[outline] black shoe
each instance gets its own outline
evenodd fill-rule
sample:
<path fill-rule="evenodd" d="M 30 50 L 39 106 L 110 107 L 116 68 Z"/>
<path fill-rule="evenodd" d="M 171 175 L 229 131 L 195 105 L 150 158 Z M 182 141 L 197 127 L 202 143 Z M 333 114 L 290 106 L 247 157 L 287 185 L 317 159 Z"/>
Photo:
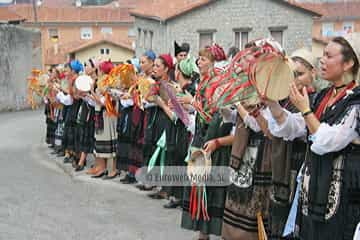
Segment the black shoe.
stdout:
<path fill-rule="evenodd" d="M 102 178 L 104 180 L 108 180 L 116 178 L 119 174 L 117 171 L 116 174 L 111 176 L 109 175 L 107 175 Z"/>
<path fill-rule="evenodd" d="M 107 169 L 106 171 L 105 169 L 103 172 L 97 175 L 93 176 L 90 177 L 95 178 L 102 178 L 102 177 L 107 175 L 108 173 Z"/>
<path fill-rule="evenodd" d="M 142 184 L 138 185 L 136 185 L 136 189 L 137 188 L 142 191 L 150 191 L 154 189 L 154 186 L 149 186 Z"/>
<path fill-rule="evenodd" d="M 52 149 L 56 146 L 52 144 L 48 146 L 48 147 Z"/>
<path fill-rule="evenodd" d="M 71 158 L 69 157 L 65 157 L 63 161 L 64 164 L 69 163 L 71 163 Z"/>
<path fill-rule="evenodd" d="M 169 209 L 173 209 L 178 207 L 181 206 L 181 201 L 179 200 L 170 200 L 167 204 L 163 205 L 163 207 Z"/>
<path fill-rule="evenodd" d="M 135 177 L 133 177 L 128 174 L 126 174 L 126 176 L 122 179 L 120 179 L 120 182 L 124 184 L 128 184 L 135 183 L 136 181 Z"/>
<path fill-rule="evenodd" d="M 85 169 L 85 165 L 80 166 L 82 165 L 78 165 L 75 169 L 76 172 L 83 171 Z"/>
<path fill-rule="evenodd" d="M 165 199 L 166 197 L 162 195 L 160 191 L 146 195 L 149 197 L 153 199 L 157 199 L 160 200 L 161 199 Z"/>

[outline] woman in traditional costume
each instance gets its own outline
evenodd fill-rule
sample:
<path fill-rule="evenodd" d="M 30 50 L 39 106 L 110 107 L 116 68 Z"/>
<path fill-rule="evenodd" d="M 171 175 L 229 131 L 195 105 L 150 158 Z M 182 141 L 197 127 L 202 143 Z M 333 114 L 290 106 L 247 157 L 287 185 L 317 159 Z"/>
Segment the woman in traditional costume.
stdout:
<path fill-rule="evenodd" d="M 116 128 L 117 122 L 116 101 L 113 100 L 108 92 L 109 88 L 114 87 L 109 85 L 110 84 L 108 76 L 113 67 L 112 61 L 106 61 L 99 64 L 99 75 L 96 92 L 92 89 L 91 93 L 92 97 L 96 102 L 95 111 L 95 143 L 94 152 L 96 159 L 97 166 L 95 167 L 94 171 L 96 171 L 92 177 L 95 178 L 100 178 L 109 175 L 111 177 L 119 174 L 116 168 L 117 134 Z M 107 167 L 107 161 L 111 161 L 112 171 L 108 174 Z"/>
<path fill-rule="evenodd" d="M 358 34 L 351 34 L 344 37 L 336 37 L 329 42 L 320 61 L 321 65 L 320 71 L 322 78 L 333 84 L 319 93 L 311 104 L 306 87 L 299 91 L 295 83 L 291 85 L 290 100 L 301 113 L 292 113 L 285 110 L 275 103 L 269 103 L 273 118 L 269 123 L 269 127 L 273 135 L 291 140 L 301 137 L 308 137 L 308 151 L 306 155 L 300 178 L 300 238 L 309 240 L 316 239 L 337 239 L 345 240 L 352 239 L 356 225 L 360 218 L 360 210 L 359 197 L 360 191 L 359 132 L 360 90 L 356 83 L 359 67 L 359 61 L 360 39 Z"/>
<path fill-rule="evenodd" d="M 156 111 L 152 119 L 148 119 L 150 122 L 146 126 L 146 131 L 150 130 L 151 127 L 152 134 L 152 138 L 154 151 L 152 152 L 153 154 L 155 150 L 156 144 L 165 132 L 166 136 L 166 155 L 164 160 L 163 156 L 165 155 L 161 155 L 160 159 L 153 162 L 150 160 L 154 157 L 149 158 L 148 167 L 154 167 L 150 165 L 153 164 L 162 168 L 166 168 L 165 166 L 169 165 L 170 166 L 174 160 L 173 158 L 176 145 L 175 144 L 176 130 L 175 125 L 172 121 L 173 119 L 168 117 L 164 110 L 157 105 L 156 106 Z M 155 99 L 160 98 L 167 103 L 169 99 L 169 96 L 166 90 L 164 84 L 168 85 L 172 84 L 169 74 L 170 70 L 172 70 L 174 66 L 172 57 L 168 54 L 162 54 L 155 59 L 152 75 L 153 79 L 155 79 L 155 82 L 152 87 L 151 94 Z M 161 199 L 168 198 L 168 194 L 170 193 L 170 188 L 165 187 L 161 187 L 160 190 L 150 194 L 148 196 L 155 199 Z M 154 102 L 157 104 L 158 100 Z"/>
<path fill-rule="evenodd" d="M 134 121 L 134 126 L 138 126 L 142 125 L 142 131 L 140 127 L 134 128 L 136 133 L 138 141 L 142 145 L 143 155 L 143 163 L 147 166 L 150 159 L 156 147 L 156 143 L 158 139 L 154 136 L 155 131 L 155 127 L 153 127 L 156 116 L 157 115 L 158 107 L 155 103 L 148 101 L 150 96 L 142 96 L 144 102 L 139 104 L 143 104 L 144 111 L 141 116 L 137 108 L 134 108 L 133 116 L 138 115 L 138 117 L 133 119 Z M 156 58 L 156 54 L 151 50 L 147 50 L 140 59 L 140 64 L 141 72 L 140 76 L 146 79 L 150 83 L 154 82 L 152 75 L 154 64 Z M 151 191 L 154 187 L 149 185 L 141 183 L 135 187 L 143 191 Z"/>
<path fill-rule="evenodd" d="M 137 83 L 137 78 L 136 73 L 141 71 L 141 65 L 139 59 L 134 58 L 130 60 L 132 64 L 126 65 L 132 69 L 129 76 L 125 78 L 130 79 L 127 83 L 123 81 L 123 87 L 127 92 L 121 100 L 121 105 L 126 113 L 122 118 L 123 120 L 121 126 L 122 131 L 124 147 L 121 146 L 118 148 L 120 152 L 119 153 L 123 158 L 126 164 L 125 168 L 126 174 L 124 178 L 120 179 L 120 182 L 127 184 L 131 184 L 136 183 L 135 175 L 138 169 L 142 167 L 144 163 L 143 158 L 143 144 L 144 128 L 143 130 L 144 122 L 144 113 L 138 104 L 134 104 L 134 99 L 131 98 L 128 93 L 130 87 L 134 87 Z M 152 67 L 152 61 L 150 57 L 143 55 L 142 60 L 143 64 Z M 152 57 L 153 52 L 149 50 L 145 53 Z M 137 75 L 143 75 L 141 72 Z M 119 137 L 120 140 L 120 134 Z"/>
<path fill-rule="evenodd" d="M 268 233 L 270 239 L 280 239 L 285 225 L 289 210 L 294 188 L 293 181 L 295 181 L 297 171 L 303 160 L 305 153 L 303 140 L 300 140 L 294 145 L 290 142 L 281 141 L 281 139 L 275 138 L 271 135 L 264 120 L 269 118 L 267 112 L 262 110 L 256 118 L 251 116 L 245 108 L 239 105 L 238 109 L 241 119 L 238 120 L 230 165 L 234 174 L 234 179 L 233 184 L 229 187 L 224 215 L 223 238 L 227 240 L 238 239 L 258 239 L 259 233 L 258 213 L 260 213 Z M 292 57 L 296 65 L 295 71 L 297 76 L 295 80 L 299 87 L 306 86 L 310 91 L 314 73 L 314 60 L 310 52 L 303 49 L 294 53 Z M 282 105 L 289 109 L 295 108 L 289 104 L 289 99 L 282 100 Z"/>
<path fill-rule="evenodd" d="M 55 149 L 57 153 L 57 157 L 64 157 L 65 153 L 63 145 L 64 129 L 66 113 L 64 104 L 58 101 L 58 107 L 57 105 L 58 111 L 56 115 L 57 115 L 57 127 L 55 133 Z M 58 67 L 56 70 L 57 74 L 57 82 L 55 85 L 55 90 L 57 90 L 58 86 L 61 90 L 61 84 L 65 81 L 66 81 L 64 73 L 62 71 L 63 69 Z"/>
<path fill-rule="evenodd" d="M 228 166 L 230 158 L 230 146 L 233 138 L 230 134 L 233 127 L 233 123 L 224 120 L 218 112 L 209 115 L 203 113 L 208 100 L 211 96 L 210 90 L 212 86 L 212 81 L 219 72 L 214 67 L 215 61 L 221 61 L 226 59 L 224 52 L 221 47 L 216 45 L 200 50 L 198 64 L 201 78 L 193 101 L 185 97 L 179 99 L 184 103 L 191 103 L 197 110 L 195 126 L 195 132 L 191 146 L 192 152 L 203 148 L 206 154 L 211 154 L 211 166 Z M 219 187 L 211 186 L 204 188 L 202 194 L 197 194 L 196 186 L 185 187 L 183 199 L 183 210 L 181 226 L 186 229 L 200 232 L 198 239 L 209 239 L 209 235 L 221 235 L 223 213 L 225 201 L 226 191 L 226 187 Z"/>
<path fill-rule="evenodd" d="M 91 89 L 94 85 L 94 81 L 90 76 L 96 68 L 94 64 L 90 65 L 91 61 L 87 65 L 85 69 L 85 73 L 90 75 L 83 75 L 78 77 L 75 82 L 76 89 L 77 93 L 81 98 L 81 103 L 79 111 L 77 117 L 75 130 L 76 132 L 76 151 L 80 156 L 79 162 L 75 167 L 75 171 L 81 171 L 85 169 L 87 155 L 90 153 L 93 153 L 95 141 L 95 123 L 94 119 L 95 113 L 95 101 L 91 98 L 90 93 Z"/>
<path fill-rule="evenodd" d="M 72 162 L 74 167 L 76 166 L 77 160 L 75 152 L 75 128 L 78 111 L 80 106 L 80 102 L 78 98 L 75 93 L 74 84 L 75 80 L 84 69 L 82 64 L 77 60 L 72 60 L 68 66 L 68 70 L 69 74 L 67 75 L 69 92 L 60 91 L 57 95 L 57 97 L 64 105 L 68 106 L 65 121 L 64 136 L 63 141 L 64 139 L 64 144 L 65 154 L 64 163 L 68 163 Z"/>
<path fill-rule="evenodd" d="M 135 183 L 135 173 L 138 167 L 134 158 L 138 157 L 138 154 L 134 156 L 131 151 L 133 146 L 132 143 L 135 139 L 134 140 L 135 135 L 133 135 L 133 122 L 134 102 L 129 93 L 129 89 L 134 82 L 135 76 L 136 78 L 135 71 L 136 67 L 131 64 L 122 65 L 124 70 L 120 77 L 120 90 L 117 90 L 117 98 L 119 99 L 118 106 L 118 110 L 119 114 L 117 123 L 118 143 L 117 150 L 118 148 L 117 161 L 117 167 L 119 171 L 125 171 L 126 173 L 125 177 L 119 180 L 123 183 Z M 142 151 L 139 152 L 142 154 Z"/>
<path fill-rule="evenodd" d="M 190 114 L 194 112 L 194 108 L 189 108 L 189 106 L 183 106 L 183 110 L 177 113 L 174 110 L 173 101 L 175 101 L 179 104 L 176 99 L 170 99 L 168 103 L 165 103 L 161 98 L 157 98 L 156 102 L 164 111 L 170 119 L 173 119 L 175 127 L 176 133 L 174 136 L 175 150 L 168 152 L 167 157 L 168 162 L 170 162 L 172 166 L 186 166 L 185 159 L 187 155 L 191 136 L 189 122 L 182 122 L 190 119 Z M 197 67 L 194 58 L 188 58 L 179 62 L 175 70 L 175 78 L 177 82 L 175 86 L 177 87 L 177 96 L 181 96 L 186 95 L 192 97 L 195 95 L 195 83 L 199 76 Z M 172 187 L 168 187 L 167 190 L 171 200 L 163 206 L 166 208 L 174 208 L 181 206 L 183 195 L 183 187 L 177 186 Z M 183 121 L 180 115 L 187 115 Z"/>
<path fill-rule="evenodd" d="M 49 72 L 49 77 L 47 80 L 47 85 L 45 97 L 46 99 L 45 111 L 47 127 L 46 136 L 46 143 L 50 145 L 50 148 L 55 148 L 55 133 L 57 125 L 56 121 L 55 112 L 55 103 L 56 103 L 54 86 L 55 79 L 53 71 L 53 69 L 52 68 Z M 53 153 L 56 153 L 55 149 Z"/>

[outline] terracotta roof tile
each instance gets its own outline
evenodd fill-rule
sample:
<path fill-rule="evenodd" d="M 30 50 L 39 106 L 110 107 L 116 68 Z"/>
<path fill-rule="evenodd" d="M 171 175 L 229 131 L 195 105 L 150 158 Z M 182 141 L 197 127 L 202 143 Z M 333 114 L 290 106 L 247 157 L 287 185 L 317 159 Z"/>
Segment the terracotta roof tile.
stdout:
<path fill-rule="evenodd" d="M 195 9 L 206 5 L 212 2 L 217 1 L 215 0 L 174 0 L 170 1 L 166 0 L 149 0 L 145 3 L 138 3 L 136 9 L 129 11 L 131 15 L 159 20 L 165 21 L 186 13 Z M 309 13 L 313 15 L 318 15 L 316 16 L 322 15 L 317 11 L 313 10 L 313 9 L 302 6 L 296 3 L 292 3 L 282 0 L 276 0 L 279 2 L 290 5 L 290 6 L 298 8 Z"/>
<path fill-rule="evenodd" d="M 360 18 L 360 2 L 349 2 L 345 2 L 323 3 L 301 3 L 301 6 L 321 12 L 323 16 L 322 15 L 321 20 L 325 20 L 329 19 L 336 20 L 342 20 L 348 18 Z"/>
<path fill-rule="evenodd" d="M 42 6 L 57 7 L 61 6 L 62 7 L 66 6 L 70 6 L 74 5 L 75 0 L 42 0 Z M 16 5 L 27 4 L 32 4 L 32 0 L 16 0 Z M 11 1 L 14 2 L 14 0 Z"/>
<path fill-rule="evenodd" d="M 132 22 L 134 18 L 129 15 L 130 9 L 119 8 L 99 7 L 76 7 L 72 6 L 61 8 L 59 8 L 42 6 L 37 8 L 38 21 L 41 22 Z M 26 18 L 29 23 L 34 21 L 32 6 L 27 4 L 21 5 L 13 5 L 9 7 L 10 10 Z"/>
<path fill-rule="evenodd" d="M 141 3 L 137 5 L 136 10 L 130 11 L 130 15 L 139 16 L 161 20 L 165 21 L 177 16 L 185 13 L 192 10 L 205 5 L 215 0 L 195 0 L 191 1 L 187 0 L 174 0 L 170 1 L 166 0 L 150 0 L 146 3 Z"/>
<path fill-rule="evenodd" d="M 6 7 L 0 7 L 0 22 L 8 22 L 17 21 L 21 21 L 25 20 L 25 18 L 11 11 Z"/>

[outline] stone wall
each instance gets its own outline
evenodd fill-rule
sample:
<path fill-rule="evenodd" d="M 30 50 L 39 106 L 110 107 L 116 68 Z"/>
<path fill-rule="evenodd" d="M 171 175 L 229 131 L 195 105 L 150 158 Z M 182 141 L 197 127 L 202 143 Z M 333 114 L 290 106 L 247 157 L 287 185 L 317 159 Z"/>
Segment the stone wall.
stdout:
<path fill-rule="evenodd" d="M 134 25 L 136 33 L 136 48 L 135 52 L 136 56 L 140 57 L 146 50 L 150 49 L 154 50 L 158 54 L 168 52 L 172 49 L 164 49 L 164 45 L 167 41 L 166 29 L 166 25 L 158 21 L 140 18 L 136 17 Z M 149 33 L 144 40 L 144 31 L 153 33 L 153 38 L 150 44 L 150 37 Z"/>
<path fill-rule="evenodd" d="M 41 41 L 40 43 L 41 36 L 40 32 L 26 28 L 18 27 L 20 26 L 2 24 L 0 27 L 0 104 L 0 111 L 15 110 L 20 110 L 30 107 L 27 103 L 27 79 L 33 67 L 41 69 Z"/>
<path fill-rule="evenodd" d="M 187 42 L 191 45 L 191 53 L 197 55 L 199 48 L 199 31 L 208 30 L 214 31 L 214 41 L 220 44 L 227 51 L 235 42 L 235 36 L 234 29 L 243 29 L 249 28 L 249 40 L 270 36 L 270 29 L 284 29 L 283 37 L 284 47 L 286 51 L 290 53 L 296 49 L 304 46 L 311 47 L 313 18 L 310 14 L 302 10 L 279 1 L 271 0 L 219 0 L 212 3 L 165 22 L 136 18 L 135 27 L 141 29 L 151 29 L 154 33 L 154 50 L 159 53 L 162 52 L 169 52 L 173 53 L 173 41 L 175 40 L 180 43 Z M 137 54 L 145 49 L 137 46 Z"/>

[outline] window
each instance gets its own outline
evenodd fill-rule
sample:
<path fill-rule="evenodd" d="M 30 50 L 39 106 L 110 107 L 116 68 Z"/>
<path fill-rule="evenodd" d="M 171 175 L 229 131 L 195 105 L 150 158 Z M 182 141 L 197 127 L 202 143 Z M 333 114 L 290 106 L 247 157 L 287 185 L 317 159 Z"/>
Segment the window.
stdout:
<path fill-rule="evenodd" d="M 350 33 L 354 31 L 354 23 L 352 22 L 344 22 L 343 25 L 343 29 L 344 33 Z"/>
<path fill-rule="evenodd" d="M 85 40 L 92 39 L 92 28 L 88 27 L 83 27 L 85 28 L 81 28 L 81 39 L 87 39 Z"/>
<path fill-rule="evenodd" d="M 59 37 L 58 34 L 58 29 L 48 29 L 49 39 L 54 40 L 52 41 L 57 41 Z"/>
<path fill-rule="evenodd" d="M 138 29 L 138 32 L 137 39 L 139 47 L 143 47 L 142 43 L 144 43 L 141 41 L 142 33 L 141 35 L 142 31 L 139 27 Z"/>
<path fill-rule="evenodd" d="M 271 31 L 270 33 L 271 35 L 274 39 L 276 41 L 279 43 L 280 43 L 281 46 L 283 46 L 283 31 Z"/>
<path fill-rule="evenodd" d="M 235 31 L 235 46 L 239 48 L 241 50 L 242 50 L 246 47 L 245 46 L 248 42 L 248 32 L 244 31 L 240 32 L 241 31 Z"/>
<path fill-rule="evenodd" d="M 142 45 L 142 46 L 146 48 L 147 46 L 146 47 L 147 34 L 147 30 L 145 30 L 143 31 L 143 35 L 142 42 L 143 40 Z"/>
<path fill-rule="evenodd" d="M 129 28 L 128 31 L 128 37 L 136 37 L 136 30 L 133 26 L 133 28 Z"/>
<path fill-rule="evenodd" d="M 103 55 L 109 55 L 110 53 L 110 49 L 106 48 L 102 48 L 101 50 L 100 48 L 100 54 Z"/>
<path fill-rule="evenodd" d="M 101 33 L 104 34 L 112 34 L 112 28 L 110 27 L 102 27 L 101 29 Z"/>
<path fill-rule="evenodd" d="M 207 46 L 209 46 L 213 44 L 214 38 L 214 32 L 217 32 L 214 30 L 206 30 L 204 31 L 200 30 L 199 33 L 199 49 L 201 49 Z"/>
<path fill-rule="evenodd" d="M 153 32 L 151 31 L 149 31 L 149 49 L 153 49 Z"/>
<path fill-rule="evenodd" d="M 284 38 L 284 32 L 287 28 L 287 26 L 278 26 L 274 27 L 271 27 L 269 28 L 270 34 L 271 37 L 276 41 L 284 48 L 285 48 L 284 43 L 285 43 Z"/>
<path fill-rule="evenodd" d="M 332 23 L 323 23 L 322 26 L 322 35 L 325 37 L 329 37 L 333 35 L 334 33 L 334 24 Z"/>

